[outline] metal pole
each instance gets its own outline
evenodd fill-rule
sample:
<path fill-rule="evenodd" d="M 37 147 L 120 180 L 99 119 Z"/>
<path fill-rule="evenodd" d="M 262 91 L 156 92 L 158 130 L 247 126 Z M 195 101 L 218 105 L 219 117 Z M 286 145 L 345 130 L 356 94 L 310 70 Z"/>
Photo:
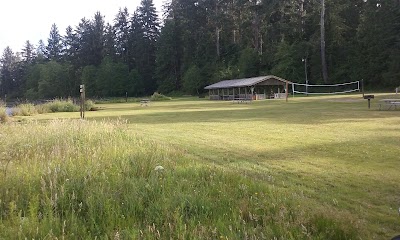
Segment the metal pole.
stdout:
<path fill-rule="evenodd" d="M 295 96 L 295 91 L 294 86 L 295 86 L 293 82 L 292 85 L 293 99 Z"/>
<path fill-rule="evenodd" d="M 306 88 L 306 96 L 308 96 L 308 81 L 307 66 L 307 58 L 303 58 L 302 61 L 304 62 L 305 66 L 304 65 L 305 72 Z"/>

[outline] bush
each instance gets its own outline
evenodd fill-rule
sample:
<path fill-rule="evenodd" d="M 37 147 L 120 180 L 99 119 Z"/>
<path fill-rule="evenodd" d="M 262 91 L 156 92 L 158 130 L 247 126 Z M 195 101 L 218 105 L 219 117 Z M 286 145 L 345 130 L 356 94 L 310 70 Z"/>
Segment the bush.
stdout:
<path fill-rule="evenodd" d="M 29 103 L 23 103 L 25 104 L 20 104 L 13 108 L 12 111 L 12 115 L 15 116 L 30 116 L 38 114 L 38 112 L 33 104 Z"/>
<path fill-rule="evenodd" d="M 172 100 L 172 98 L 170 97 L 168 97 L 164 95 L 157 92 L 154 92 L 152 96 L 151 95 L 150 100 L 155 101 L 159 101 Z"/>
<path fill-rule="evenodd" d="M 38 104 L 40 105 L 36 105 L 35 107 L 38 113 L 39 114 L 43 114 L 51 112 L 49 108 L 46 104 Z"/>
<path fill-rule="evenodd" d="M 92 100 L 89 100 L 85 101 L 85 110 L 88 111 L 94 111 L 95 109 L 95 104 Z"/>
<path fill-rule="evenodd" d="M 75 112 L 79 111 L 79 106 L 73 103 L 72 100 L 62 100 L 56 99 L 51 102 L 44 104 L 43 108 L 44 107 L 46 108 L 50 111 L 47 112 Z"/>

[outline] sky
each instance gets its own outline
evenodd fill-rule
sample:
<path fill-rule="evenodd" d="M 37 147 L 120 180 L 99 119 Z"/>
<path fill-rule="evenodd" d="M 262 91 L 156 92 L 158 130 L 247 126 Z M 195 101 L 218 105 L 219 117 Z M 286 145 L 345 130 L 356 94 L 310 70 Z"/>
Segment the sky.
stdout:
<path fill-rule="evenodd" d="M 105 21 L 112 23 L 115 16 L 118 12 L 119 8 L 127 7 L 130 14 L 132 14 L 140 4 L 140 0 L 45 0 L 2 0 L 0 7 L 0 57 L 3 53 L 4 49 L 8 46 L 15 52 L 20 52 L 27 40 L 36 46 L 41 38 L 46 44 L 52 24 L 56 24 L 61 35 L 64 35 L 66 27 L 70 24 L 74 30 L 82 18 L 92 19 L 97 10 L 105 17 Z M 152 0 L 160 16 L 161 7 L 166 0 Z"/>

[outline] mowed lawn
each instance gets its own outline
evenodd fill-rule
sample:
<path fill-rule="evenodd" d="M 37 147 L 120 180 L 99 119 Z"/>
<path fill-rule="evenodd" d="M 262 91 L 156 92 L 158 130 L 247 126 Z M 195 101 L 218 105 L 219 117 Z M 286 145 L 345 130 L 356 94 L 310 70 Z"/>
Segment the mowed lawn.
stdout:
<path fill-rule="evenodd" d="M 395 97 L 381 94 L 372 103 L 372 108 L 368 109 L 367 102 L 358 95 L 290 98 L 288 102 L 281 100 L 271 100 L 255 101 L 249 104 L 241 104 L 192 98 L 177 99 L 161 102 L 151 102 L 148 107 L 135 103 L 103 104 L 97 105 L 102 110 L 86 113 L 87 120 L 113 119 L 117 118 L 126 119 L 129 125 L 128 131 L 146 138 L 167 144 L 183 152 L 186 160 L 184 167 L 191 167 L 205 165 L 243 176 L 253 181 L 299 197 L 304 208 L 308 211 L 323 212 L 326 216 L 345 221 L 364 235 L 363 239 L 387 239 L 400 233 L 400 111 L 378 111 L 378 99 Z M 79 113 L 41 114 L 33 118 L 39 119 L 79 117 Z"/>

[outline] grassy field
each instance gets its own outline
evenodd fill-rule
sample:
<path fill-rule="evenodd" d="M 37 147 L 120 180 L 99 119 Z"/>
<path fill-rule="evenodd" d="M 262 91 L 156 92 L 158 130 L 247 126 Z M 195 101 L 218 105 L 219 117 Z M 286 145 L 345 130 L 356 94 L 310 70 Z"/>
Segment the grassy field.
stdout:
<path fill-rule="evenodd" d="M 97 106 L 102 110 L 86 113 L 88 121 L 70 120 L 49 121 L 56 118 L 78 118 L 80 113 L 57 113 L 17 118 L 21 122 L 2 125 L 0 153 L 3 173 L 0 179 L 0 238 L 54 238 L 83 236 L 87 238 L 204 239 L 333 239 L 387 239 L 400 233 L 400 111 L 377 111 L 377 100 L 394 96 L 379 94 L 368 111 L 366 101 L 359 96 L 309 97 L 291 98 L 288 103 L 282 100 L 257 101 L 250 104 L 237 104 L 196 99 L 178 99 L 162 102 L 153 102 L 146 108 L 137 103 L 102 104 Z M 156 165 L 162 165 L 166 170 L 154 171 Z"/>

